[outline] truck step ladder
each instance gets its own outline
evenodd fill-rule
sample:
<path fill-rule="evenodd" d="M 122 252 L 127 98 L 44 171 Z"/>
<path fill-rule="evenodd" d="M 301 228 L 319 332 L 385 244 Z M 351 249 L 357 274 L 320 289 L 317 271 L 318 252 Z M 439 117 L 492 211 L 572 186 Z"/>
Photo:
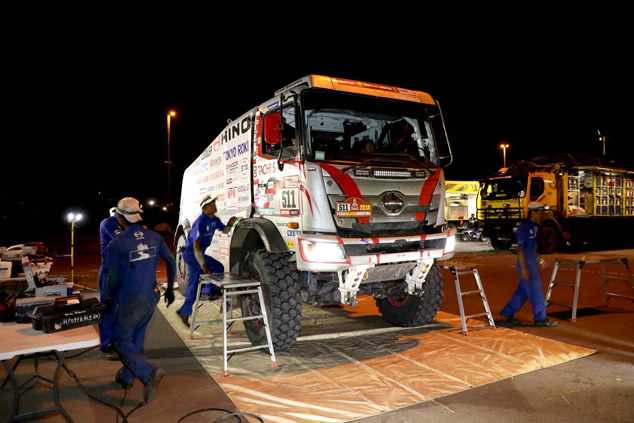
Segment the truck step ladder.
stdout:
<path fill-rule="evenodd" d="M 233 318 L 233 298 L 243 295 L 257 294 L 261 305 L 264 304 L 263 292 L 259 281 L 240 277 L 229 273 L 220 274 L 202 275 L 197 291 L 196 301 L 194 305 L 191 326 L 190 339 L 194 339 L 194 332 L 200 325 L 223 322 L 223 375 L 228 377 L 228 361 L 234 353 L 268 348 L 273 368 L 277 366 L 270 330 L 265 307 L 261 307 L 261 314 Z M 227 332 L 232 333 L 231 328 L 234 322 L 250 320 L 262 319 L 265 330 L 267 340 L 266 344 L 230 350 L 227 349 Z M 212 303 L 221 303 L 222 319 L 203 321 L 196 320 L 198 309 L 203 305 Z M 222 299 L 208 301 L 199 299 L 203 285 L 213 284 L 220 288 L 223 295 Z"/>
<path fill-rule="evenodd" d="M 466 321 L 471 318 L 474 318 L 486 316 L 491 329 L 496 329 L 493 317 L 485 294 L 480 276 L 476 265 L 448 260 L 444 262 L 439 262 L 440 266 L 445 269 L 450 270 L 454 278 L 457 297 L 460 311 L 463 334 L 467 337 L 468 331 Z M 469 315 L 465 315 L 463 297 L 468 295 L 478 295 L 482 301 L 486 312 Z M 462 292 L 459 277 L 461 275 L 470 275 L 474 276 L 478 289 L 476 290 Z"/>
<path fill-rule="evenodd" d="M 545 301 L 547 307 L 552 304 L 560 305 L 566 307 L 571 308 L 572 312 L 571 317 L 571 322 L 576 322 L 581 274 L 581 270 L 586 264 L 593 263 L 599 263 L 601 267 L 605 297 L 605 305 L 607 306 L 610 298 L 617 297 L 634 300 L 634 288 L 627 258 L 621 257 L 601 257 L 597 258 L 587 257 L 576 259 L 564 259 L 560 258 L 556 259 L 548 289 Z M 552 292 L 555 285 L 562 285 L 571 287 L 573 291 L 573 303 L 569 304 L 550 300 Z M 632 293 L 632 297 L 608 292 L 608 281 L 615 280 L 625 281 L 629 286 Z M 624 266 L 627 278 L 616 278 L 608 276 L 606 270 L 606 264 L 619 264 Z M 559 268 L 568 268 L 576 270 L 574 283 L 560 281 L 556 280 L 557 275 Z"/>

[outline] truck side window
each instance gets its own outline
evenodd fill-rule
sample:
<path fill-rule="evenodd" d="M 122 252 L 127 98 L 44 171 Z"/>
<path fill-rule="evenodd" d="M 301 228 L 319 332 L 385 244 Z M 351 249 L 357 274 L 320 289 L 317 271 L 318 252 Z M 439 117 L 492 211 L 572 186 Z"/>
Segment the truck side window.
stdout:
<path fill-rule="evenodd" d="M 535 201 L 543 194 L 544 190 L 544 182 L 542 178 L 538 177 L 533 177 L 532 179 L 531 177 L 530 190 L 530 201 Z"/>
<path fill-rule="evenodd" d="M 262 147 L 262 152 L 266 157 L 275 158 L 279 157 L 279 148 L 285 148 L 283 155 L 288 156 L 286 152 L 296 148 L 296 136 L 295 132 L 296 124 L 294 106 L 287 106 L 281 110 L 281 114 L 283 129 L 281 144 L 269 144 L 264 141 Z M 272 113 L 280 113 L 279 109 Z M 294 154 L 290 155 L 294 157 Z M 264 139 L 266 139 L 265 135 Z"/>

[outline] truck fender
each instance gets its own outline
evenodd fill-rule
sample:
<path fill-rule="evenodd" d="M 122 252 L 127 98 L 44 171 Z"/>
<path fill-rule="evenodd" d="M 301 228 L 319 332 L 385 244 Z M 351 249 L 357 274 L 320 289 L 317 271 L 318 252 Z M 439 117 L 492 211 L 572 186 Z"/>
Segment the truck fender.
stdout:
<path fill-rule="evenodd" d="M 245 232 L 252 230 L 257 233 L 267 251 L 273 253 L 286 253 L 290 251 L 280 232 L 274 223 L 268 219 L 258 218 L 248 218 L 240 220 L 237 230 L 232 239 L 231 247 L 238 246 L 243 248 L 247 246 L 241 244 L 246 238 Z M 241 231 L 242 235 L 236 233 Z"/>
<path fill-rule="evenodd" d="M 240 274 L 242 265 L 246 256 L 250 251 L 262 246 L 269 252 L 274 253 L 288 253 L 289 249 L 274 223 L 266 219 L 258 218 L 249 218 L 240 220 L 231 237 L 230 252 L 230 264 L 231 272 L 235 274 Z"/>

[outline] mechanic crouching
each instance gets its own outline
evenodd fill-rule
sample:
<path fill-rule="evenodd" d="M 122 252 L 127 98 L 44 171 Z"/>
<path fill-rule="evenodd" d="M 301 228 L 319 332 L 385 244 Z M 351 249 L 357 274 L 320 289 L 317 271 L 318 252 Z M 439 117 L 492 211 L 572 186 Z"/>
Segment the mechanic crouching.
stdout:
<path fill-rule="evenodd" d="M 124 231 L 111 241 L 107 249 L 105 264 L 109 293 L 118 291 L 118 295 L 113 334 L 114 348 L 124 366 L 118 371 L 115 380 L 126 389 L 130 389 L 136 377 L 145 384 L 145 404 L 156 396 L 157 388 L 163 374 L 163 370 L 149 363 L 143 355 L 146 330 L 160 298 L 160 291 L 157 284 L 156 273 L 159 256 L 165 261 L 167 266 L 167 290 L 165 294 L 165 300 L 168 306 L 174 301 L 173 286 L 175 275 L 175 259 L 161 236 L 156 233 L 141 226 L 141 208 L 137 199 L 127 197 L 119 201 L 116 210 L 118 222 Z M 113 299 L 108 297 L 105 304 L 112 304 Z"/>

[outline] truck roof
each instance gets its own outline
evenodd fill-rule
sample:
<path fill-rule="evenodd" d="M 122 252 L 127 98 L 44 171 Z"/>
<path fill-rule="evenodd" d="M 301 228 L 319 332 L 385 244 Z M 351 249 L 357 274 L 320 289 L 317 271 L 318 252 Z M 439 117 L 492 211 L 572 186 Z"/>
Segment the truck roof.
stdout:
<path fill-rule="evenodd" d="M 428 104 L 436 104 L 430 95 L 424 92 L 381 84 L 331 77 L 319 75 L 308 75 L 276 91 L 274 95 L 278 95 L 293 88 L 303 84 L 313 87 L 327 89 L 388 98 Z"/>
<path fill-rule="evenodd" d="M 565 155 L 543 156 L 539 156 L 529 160 L 519 161 L 506 169 L 495 172 L 483 179 L 505 176 L 522 175 L 532 172 L 541 171 L 551 172 L 560 170 L 565 171 L 580 168 L 594 170 L 607 170 L 627 172 L 634 172 L 634 169 L 629 169 L 619 165 L 603 163 L 600 157 L 587 155 L 563 154 Z"/>

